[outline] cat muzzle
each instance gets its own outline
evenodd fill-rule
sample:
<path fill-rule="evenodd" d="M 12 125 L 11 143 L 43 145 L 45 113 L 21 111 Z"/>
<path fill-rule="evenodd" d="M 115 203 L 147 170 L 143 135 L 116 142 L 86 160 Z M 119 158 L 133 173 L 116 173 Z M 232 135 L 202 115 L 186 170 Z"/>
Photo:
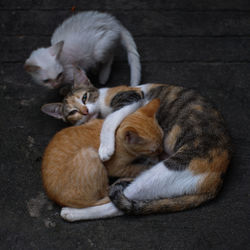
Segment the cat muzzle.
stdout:
<path fill-rule="evenodd" d="M 89 114 L 88 109 L 89 108 L 85 107 L 81 109 L 80 112 L 82 115 L 88 115 Z"/>

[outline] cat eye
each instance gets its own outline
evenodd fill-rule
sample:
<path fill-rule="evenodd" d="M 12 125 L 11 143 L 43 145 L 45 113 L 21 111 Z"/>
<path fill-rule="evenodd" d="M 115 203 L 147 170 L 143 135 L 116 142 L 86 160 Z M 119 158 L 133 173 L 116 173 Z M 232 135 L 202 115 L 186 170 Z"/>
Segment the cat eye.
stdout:
<path fill-rule="evenodd" d="M 83 105 L 84 103 L 85 105 L 87 98 L 87 93 L 85 93 L 82 98 Z"/>
<path fill-rule="evenodd" d="M 48 83 L 50 80 L 51 79 L 47 79 L 43 80 L 44 83 Z"/>
<path fill-rule="evenodd" d="M 61 73 L 59 73 L 56 79 L 57 80 L 59 80 L 61 77 L 63 73 L 62 71 Z"/>
<path fill-rule="evenodd" d="M 69 115 L 73 115 L 77 113 L 79 111 L 75 110 L 71 110 L 73 111 L 70 111 L 68 115 L 71 116 Z"/>

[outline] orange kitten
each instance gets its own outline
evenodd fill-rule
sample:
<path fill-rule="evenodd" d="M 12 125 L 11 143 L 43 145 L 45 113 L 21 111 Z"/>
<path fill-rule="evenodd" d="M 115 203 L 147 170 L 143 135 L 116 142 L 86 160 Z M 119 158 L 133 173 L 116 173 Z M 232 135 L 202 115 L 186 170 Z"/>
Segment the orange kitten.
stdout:
<path fill-rule="evenodd" d="M 50 199 L 63 206 L 82 208 L 104 204 L 110 202 L 108 195 L 108 176 L 123 177 L 135 177 L 144 170 L 148 168 L 142 165 L 131 164 L 136 158 L 143 155 L 150 156 L 160 154 L 162 147 L 163 132 L 155 118 L 155 114 L 159 107 L 160 103 L 159 99 L 155 99 L 149 103 L 124 119 L 116 133 L 116 146 L 115 153 L 111 159 L 103 164 L 99 158 L 98 151 L 100 143 L 100 136 L 103 120 L 97 119 L 91 121 L 83 125 L 64 129 L 55 135 L 47 147 L 44 154 L 42 165 L 42 177 L 45 190 Z"/>

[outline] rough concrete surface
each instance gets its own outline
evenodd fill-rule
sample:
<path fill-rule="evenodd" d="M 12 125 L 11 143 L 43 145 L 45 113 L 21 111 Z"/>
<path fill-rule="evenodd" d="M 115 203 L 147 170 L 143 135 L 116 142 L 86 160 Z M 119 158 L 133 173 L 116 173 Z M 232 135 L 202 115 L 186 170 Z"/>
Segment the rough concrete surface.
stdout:
<path fill-rule="evenodd" d="M 250 0 L 223 0 L 217 1 L 189 0 L 157 0 L 153 1 L 145 0 L 93 0 L 89 1 L 43 0 L 0 0 L 0 177 L 0 249 L 157 249 L 249 249 L 250 175 L 249 169 L 250 161 L 250 23 Z M 178 213 L 132 217 L 126 216 L 114 219 L 69 223 L 62 220 L 59 215 L 60 208 L 49 201 L 43 191 L 40 172 L 42 154 L 52 135 L 67 125 L 48 117 L 40 112 L 41 105 L 47 102 L 61 100 L 57 91 L 51 91 L 35 85 L 23 69 L 23 62 L 36 47 L 49 45 L 50 36 L 55 28 L 67 17 L 71 15 L 73 5 L 77 11 L 86 10 L 95 10 L 106 11 L 115 15 L 131 32 L 135 38 L 142 61 L 142 82 L 159 82 L 175 84 L 196 89 L 215 104 L 224 116 L 233 139 L 235 153 L 225 180 L 224 187 L 216 199 L 196 209 Z M 124 51 L 118 50 L 108 87 L 129 82 L 129 70 Z"/>

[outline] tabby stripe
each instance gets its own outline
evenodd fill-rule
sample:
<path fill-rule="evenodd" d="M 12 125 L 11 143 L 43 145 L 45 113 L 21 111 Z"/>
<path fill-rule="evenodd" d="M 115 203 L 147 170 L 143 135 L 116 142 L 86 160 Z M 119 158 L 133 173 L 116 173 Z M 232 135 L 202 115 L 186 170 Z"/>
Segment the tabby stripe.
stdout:
<path fill-rule="evenodd" d="M 181 100 L 182 101 L 177 101 L 177 103 L 169 110 L 169 114 L 162 118 L 164 119 L 165 117 L 165 121 L 163 120 L 160 123 L 159 121 L 160 126 L 164 127 L 167 129 L 164 131 L 169 131 L 173 126 L 175 124 L 179 124 L 180 126 L 184 125 L 181 123 L 181 121 L 184 115 L 186 115 L 186 114 L 185 110 L 189 110 L 191 104 L 197 100 L 197 97 L 195 96 L 189 96 L 189 98 L 187 98 L 186 97 L 185 102 Z M 164 121 L 164 125 L 163 123 Z"/>
<path fill-rule="evenodd" d="M 114 111 L 118 110 L 123 107 L 132 103 L 137 102 L 142 99 L 142 95 L 141 95 L 137 92 L 133 90 L 128 90 L 130 91 L 122 91 L 117 93 L 112 99 L 110 105 L 114 110 Z"/>

